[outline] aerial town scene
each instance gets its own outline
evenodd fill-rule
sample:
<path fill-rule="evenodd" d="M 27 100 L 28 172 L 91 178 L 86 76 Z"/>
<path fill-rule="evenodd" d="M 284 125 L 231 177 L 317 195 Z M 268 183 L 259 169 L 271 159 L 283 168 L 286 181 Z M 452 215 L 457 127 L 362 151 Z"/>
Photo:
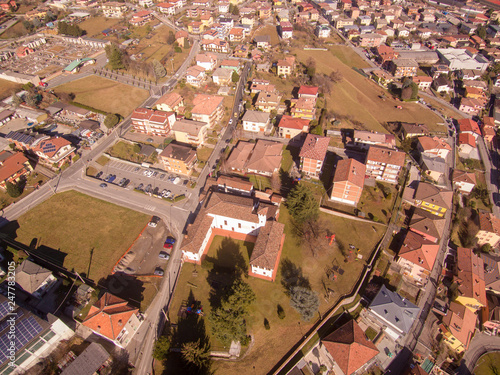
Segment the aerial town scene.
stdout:
<path fill-rule="evenodd" d="M 186 374 L 313 375 L 499 375 L 500 371 L 500 0 L 158 0 L 115 1 L 97 0 L 0 0 L 0 375 Z"/>

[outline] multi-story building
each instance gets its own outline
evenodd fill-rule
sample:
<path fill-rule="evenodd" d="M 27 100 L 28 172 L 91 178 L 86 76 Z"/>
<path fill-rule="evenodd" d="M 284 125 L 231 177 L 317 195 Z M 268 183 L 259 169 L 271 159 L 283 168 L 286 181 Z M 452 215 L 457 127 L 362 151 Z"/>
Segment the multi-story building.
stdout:
<path fill-rule="evenodd" d="M 447 210 L 452 207 L 452 202 L 453 192 L 447 189 L 438 187 L 432 184 L 425 182 L 419 182 L 418 186 L 415 192 L 412 203 L 416 206 L 431 213 L 436 216 L 443 217 Z"/>
<path fill-rule="evenodd" d="M 356 206 L 361 198 L 364 184 L 366 169 L 365 165 L 353 159 L 346 159 L 338 161 L 333 180 L 332 192 L 330 198 L 331 200 L 342 203 Z"/>
<path fill-rule="evenodd" d="M 279 105 L 281 100 L 281 96 L 278 94 L 274 92 L 267 92 L 261 91 L 258 95 L 258 97 L 255 105 L 258 110 L 265 112 L 270 112 L 277 109 Z"/>
<path fill-rule="evenodd" d="M 446 159 L 448 155 L 451 151 L 451 146 L 443 139 L 436 137 L 421 136 L 423 137 L 418 137 L 417 150 L 423 155 L 431 157 L 436 157 Z"/>
<path fill-rule="evenodd" d="M 110 18 L 120 18 L 124 16 L 128 9 L 128 7 L 125 3 L 113 2 L 108 2 L 101 5 L 101 8 L 105 17 Z"/>
<path fill-rule="evenodd" d="M 286 77 L 292 74 L 294 69 L 295 61 L 295 57 L 291 56 L 290 56 L 288 57 L 287 57 L 283 60 L 278 60 L 277 65 L 277 75 L 280 76 Z"/>
<path fill-rule="evenodd" d="M 283 138 L 292 139 L 301 135 L 307 133 L 309 126 L 310 121 L 305 119 L 292 117 L 293 116 L 283 115 L 280 120 L 278 127 L 278 135 Z"/>
<path fill-rule="evenodd" d="M 159 156 L 159 158 L 163 165 L 165 170 L 174 173 L 185 175 L 190 175 L 194 166 L 197 161 L 197 155 L 196 150 L 189 146 L 178 143 L 172 142 L 168 144 Z"/>
<path fill-rule="evenodd" d="M 409 77 L 413 77 L 417 75 L 418 63 L 413 59 L 405 59 L 399 58 L 391 61 L 390 69 L 395 78 Z"/>
<path fill-rule="evenodd" d="M 405 164 L 406 153 L 391 149 L 375 146 L 370 146 L 366 159 L 366 176 L 381 181 L 387 182 L 393 184 L 398 184 L 399 173 Z"/>
<path fill-rule="evenodd" d="M 368 150 L 369 147 L 374 145 L 387 148 L 396 148 L 396 140 L 394 134 L 388 134 L 362 130 L 354 130 L 353 138 L 351 142 L 346 143 L 346 146 L 359 148 L 363 150 Z"/>
<path fill-rule="evenodd" d="M 299 156 L 300 158 L 300 171 L 310 178 L 319 179 L 321 175 L 324 161 L 325 159 L 329 143 L 329 138 L 312 134 L 308 134 L 301 149 Z"/>
<path fill-rule="evenodd" d="M 174 133 L 175 138 L 177 142 L 184 143 L 192 144 L 197 146 L 202 145 L 205 141 L 208 127 L 208 123 L 184 119 L 181 120 L 177 120 L 173 125 L 172 130 Z"/>
<path fill-rule="evenodd" d="M 315 117 L 316 111 L 316 98 L 306 97 L 304 96 L 297 99 L 291 99 L 291 114 L 293 117 L 302 118 L 308 120 L 314 120 L 316 116 Z"/>
<path fill-rule="evenodd" d="M 202 53 L 196 55 L 195 60 L 197 65 L 203 68 L 207 71 L 212 71 L 217 65 L 217 57 L 215 54 L 211 53 Z"/>
<path fill-rule="evenodd" d="M 37 142 L 33 144 L 31 151 L 37 155 L 39 163 L 41 163 L 50 168 L 60 168 L 63 164 L 71 162 L 72 157 L 75 155 L 76 148 L 67 139 L 60 137 L 50 137 L 52 138 L 41 139 Z"/>
<path fill-rule="evenodd" d="M 151 135 L 160 136 L 165 137 L 169 135 L 172 126 L 176 120 L 175 112 L 167 112 L 149 109 L 140 107 L 140 108 L 135 109 L 131 116 L 132 125 L 135 131 Z"/>
<path fill-rule="evenodd" d="M 500 240 L 500 220 L 494 215 L 490 213 L 479 212 L 478 218 L 479 230 L 476 235 L 477 242 L 479 246 L 484 246 L 482 245 L 488 244 L 492 247 L 496 246 Z"/>
<path fill-rule="evenodd" d="M 8 151 L 0 151 L 0 188 L 6 189 L 7 182 L 11 183 L 16 184 L 22 179 L 29 175 L 33 170 L 33 168 L 28 160 L 22 152 L 12 153 Z"/>
<path fill-rule="evenodd" d="M 453 172 L 453 187 L 462 193 L 466 194 L 470 194 L 474 188 L 476 184 L 476 177 L 474 172 L 468 172 L 455 169 Z"/>
<path fill-rule="evenodd" d="M 270 124 L 269 119 L 269 113 L 265 112 L 255 111 L 246 111 L 242 119 L 243 124 L 243 128 L 245 131 L 256 132 L 260 132 L 269 131 L 268 126 Z"/>
<path fill-rule="evenodd" d="M 202 66 L 194 65 L 196 66 L 192 66 L 187 69 L 185 75 L 186 79 L 186 83 L 196 87 L 200 87 L 203 83 L 205 81 L 206 75 L 205 70 Z"/>
<path fill-rule="evenodd" d="M 192 103 L 194 106 L 191 112 L 193 120 L 204 122 L 206 122 L 211 129 L 217 122 L 221 120 L 224 113 L 223 98 L 222 96 L 203 94 L 196 94 L 194 98 Z"/>
<path fill-rule="evenodd" d="M 156 109 L 166 112 L 178 112 L 179 108 L 184 106 L 184 104 L 182 96 L 175 92 L 171 92 L 162 96 L 156 103 Z"/>
<path fill-rule="evenodd" d="M 475 54 L 470 51 L 465 49 L 451 48 L 445 48 L 443 49 L 438 49 L 437 52 L 441 60 L 444 64 L 448 66 L 451 71 L 466 69 L 472 69 L 480 71 L 482 75 L 486 70 L 490 63 L 485 57 L 480 54 Z"/>

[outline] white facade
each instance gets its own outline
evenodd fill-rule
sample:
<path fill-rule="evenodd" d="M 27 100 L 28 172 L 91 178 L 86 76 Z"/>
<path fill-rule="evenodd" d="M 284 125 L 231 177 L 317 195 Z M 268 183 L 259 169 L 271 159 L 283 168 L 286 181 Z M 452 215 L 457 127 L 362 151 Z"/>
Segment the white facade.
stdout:
<path fill-rule="evenodd" d="M 264 268 L 259 267 L 252 265 L 251 266 L 251 272 L 254 274 L 266 277 L 272 278 L 273 276 L 273 270 L 271 270 Z"/>
<path fill-rule="evenodd" d="M 129 319 L 120 333 L 114 341 L 119 347 L 125 348 L 129 343 L 139 328 L 143 321 L 139 319 L 138 314 L 133 314 Z"/>
<path fill-rule="evenodd" d="M 208 71 L 209 71 L 213 70 L 216 66 L 217 64 L 217 60 L 215 56 L 214 57 L 214 58 L 209 61 L 196 61 L 196 64 L 201 67 Z"/>
<path fill-rule="evenodd" d="M 424 286 L 427 282 L 427 278 L 430 272 L 419 265 L 409 261 L 409 260 L 399 257 L 397 261 L 402 267 L 403 275 L 411 277 L 414 281 Z"/>
<path fill-rule="evenodd" d="M 443 49 L 437 49 L 438 54 L 443 62 L 453 71 L 458 70 L 470 69 L 479 70 L 482 75 L 485 71 L 489 65 L 489 61 L 481 55 L 477 55 L 473 56 L 470 52 L 464 49 L 447 48 Z"/>
<path fill-rule="evenodd" d="M 145 8 L 153 7 L 154 6 L 154 2 L 151 0 L 138 0 L 139 5 Z"/>
<path fill-rule="evenodd" d="M 193 86 L 200 86 L 202 81 L 206 78 L 205 72 L 198 72 L 198 74 L 196 76 L 189 74 L 186 75 L 186 83 L 187 83 Z"/>
<path fill-rule="evenodd" d="M 175 5 L 167 3 L 169 6 L 165 6 L 157 5 L 157 10 L 161 13 L 169 15 L 175 15 L 176 11 Z"/>
<path fill-rule="evenodd" d="M 270 122 L 262 123 L 264 122 L 259 122 L 243 121 L 243 129 L 246 131 L 254 132 L 258 133 L 260 130 L 261 129 L 265 129 L 269 123 Z"/>
<path fill-rule="evenodd" d="M 282 38 L 285 39 L 291 39 L 293 36 L 293 30 L 282 30 Z"/>
<path fill-rule="evenodd" d="M 471 193 L 475 185 L 472 183 L 461 181 L 454 181 L 453 183 L 454 187 L 462 192 L 467 193 Z"/>

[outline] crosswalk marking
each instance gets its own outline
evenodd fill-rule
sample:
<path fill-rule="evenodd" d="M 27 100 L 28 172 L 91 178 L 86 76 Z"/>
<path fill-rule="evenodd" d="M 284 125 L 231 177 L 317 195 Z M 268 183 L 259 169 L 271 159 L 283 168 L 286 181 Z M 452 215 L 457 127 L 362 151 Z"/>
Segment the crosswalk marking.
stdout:
<path fill-rule="evenodd" d="M 147 205 L 143 207 L 146 208 L 144 209 L 151 211 L 155 211 L 156 207 L 151 205 Z"/>

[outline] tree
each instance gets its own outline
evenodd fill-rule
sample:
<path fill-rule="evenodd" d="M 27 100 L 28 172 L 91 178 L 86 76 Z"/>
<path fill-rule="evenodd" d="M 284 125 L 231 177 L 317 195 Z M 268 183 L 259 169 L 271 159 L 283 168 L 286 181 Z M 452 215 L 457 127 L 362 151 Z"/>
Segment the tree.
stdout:
<path fill-rule="evenodd" d="M 486 37 L 486 29 L 483 25 L 479 25 L 476 30 L 476 35 L 479 37 L 484 40 Z"/>
<path fill-rule="evenodd" d="M 125 66 L 123 62 L 123 54 L 119 47 L 116 44 L 112 43 L 105 47 L 105 49 L 109 65 L 112 69 L 121 69 L 125 68 Z"/>
<path fill-rule="evenodd" d="M 157 360 L 161 361 L 165 360 L 165 359 L 168 354 L 170 350 L 170 341 L 168 337 L 166 336 L 161 336 L 155 343 L 153 354 L 153 357 Z"/>
<path fill-rule="evenodd" d="M 23 100 L 19 95 L 15 94 L 12 97 L 12 103 L 13 103 L 15 107 L 17 107 L 24 102 L 23 101 Z"/>
<path fill-rule="evenodd" d="M 31 107 L 36 107 L 37 103 L 37 96 L 32 93 L 28 93 L 26 96 L 26 104 Z"/>
<path fill-rule="evenodd" d="M 77 37 L 81 36 L 85 34 L 85 31 L 82 29 L 77 25 L 68 24 L 67 22 L 61 21 L 59 22 L 58 23 L 58 33 L 61 34 L 73 36 Z"/>
<path fill-rule="evenodd" d="M 286 316 L 285 312 L 283 308 L 279 303 L 277 306 L 277 312 L 279 319 L 284 319 Z"/>
<path fill-rule="evenodd" d="M 407 86 L 403 88 L 402 87 L 400 96 L 401 100 L 410 100 L 412 95 L 412 90 L 411 86 Z"/>
<path fill-rule="evenodd" d="M 165 77 L 166 73 L 166 69 L 165 68 L 158 60 L 154 59 L 153 59 L 152 63 L 153 69 L 156 79 L 162 78 Z"/>
<path fill-rule="evenodd" d="M 328 77 L 329 77 L 332 83 L 337 83 L 342 81 L 343 77 L 339 70 L 333 70 Z"/>
<path fill-rule="evenodd" d="M 10 183 L 12 182 L 7 182 L 6 184 L 6 188 L 7 192 L 10 197 L 15 198 L 19 197 L 22 193 L 22 191 L 18 184 Z"/>
<path fill-rule="evenodd" d="M 239 9 L 236 5 L 230 4 L 229 7 L 229 12 L 233 15 L 239 15 Z"/>
<path fill-rule="evenodd" d="M 240 77 L 239 76 L 236 72 L 237 71 L 233 71 L 231 78 L 231 79 L 233 83 L 237 83 L 238 82 Z"/>
<path fill-rule="evenodd" d="M 167 44 L 171 45 L 176 41 L 175 36 L 175 34 L 170 30 L 167 36 L 166 40 Z"/>
<path fill-rule="evenodd" d="M 491 249 L 491 245 L 488 243 L 484 244 L 481 248 L 481 252 L 485 253 L 489 253 Z"/>
<path fill-rule="evenodd" d="M 318 309 L 319 305 L 319 299 L 317 293 L 307 288 L 299 286 L 295 286 L 290 289 L 290 305 L 300 313 L 303 320 L 307 321 L 311 320 Z"/>
<path fill-rule="evenodd" d="M 109 114 L 105 117 L 104 124 L 108 129 L 110 129 L 117 125 L 119 121 L 119 116 L 118 116 L 115 114 Z"/>
<path fill-rule="evenodd" d="M 270 330 L 271 326 L 270 328 L 270 324 L 267 318 L 264 318 L 264 326 L 266 330 Z"/>
<path fill-rule="evenodd" d="M 316 220 L 319 214 L 319 204 L 315 198 L 311 190 L 304 185 L 300 184 L 294 187 L 290 192 L 287 198 L 286 205 L 292 217 L 297 223 L 302 224 Z"/>
<path fill-rule="evenodd" d="M 210 344 L 201 344 L 200 339 L 195 342 L 188 342 L 183 344 L 181 350 L 182 358 L 187 362 L 198 368 L 200 370 L 208 370 L 210 367 Z"/>

